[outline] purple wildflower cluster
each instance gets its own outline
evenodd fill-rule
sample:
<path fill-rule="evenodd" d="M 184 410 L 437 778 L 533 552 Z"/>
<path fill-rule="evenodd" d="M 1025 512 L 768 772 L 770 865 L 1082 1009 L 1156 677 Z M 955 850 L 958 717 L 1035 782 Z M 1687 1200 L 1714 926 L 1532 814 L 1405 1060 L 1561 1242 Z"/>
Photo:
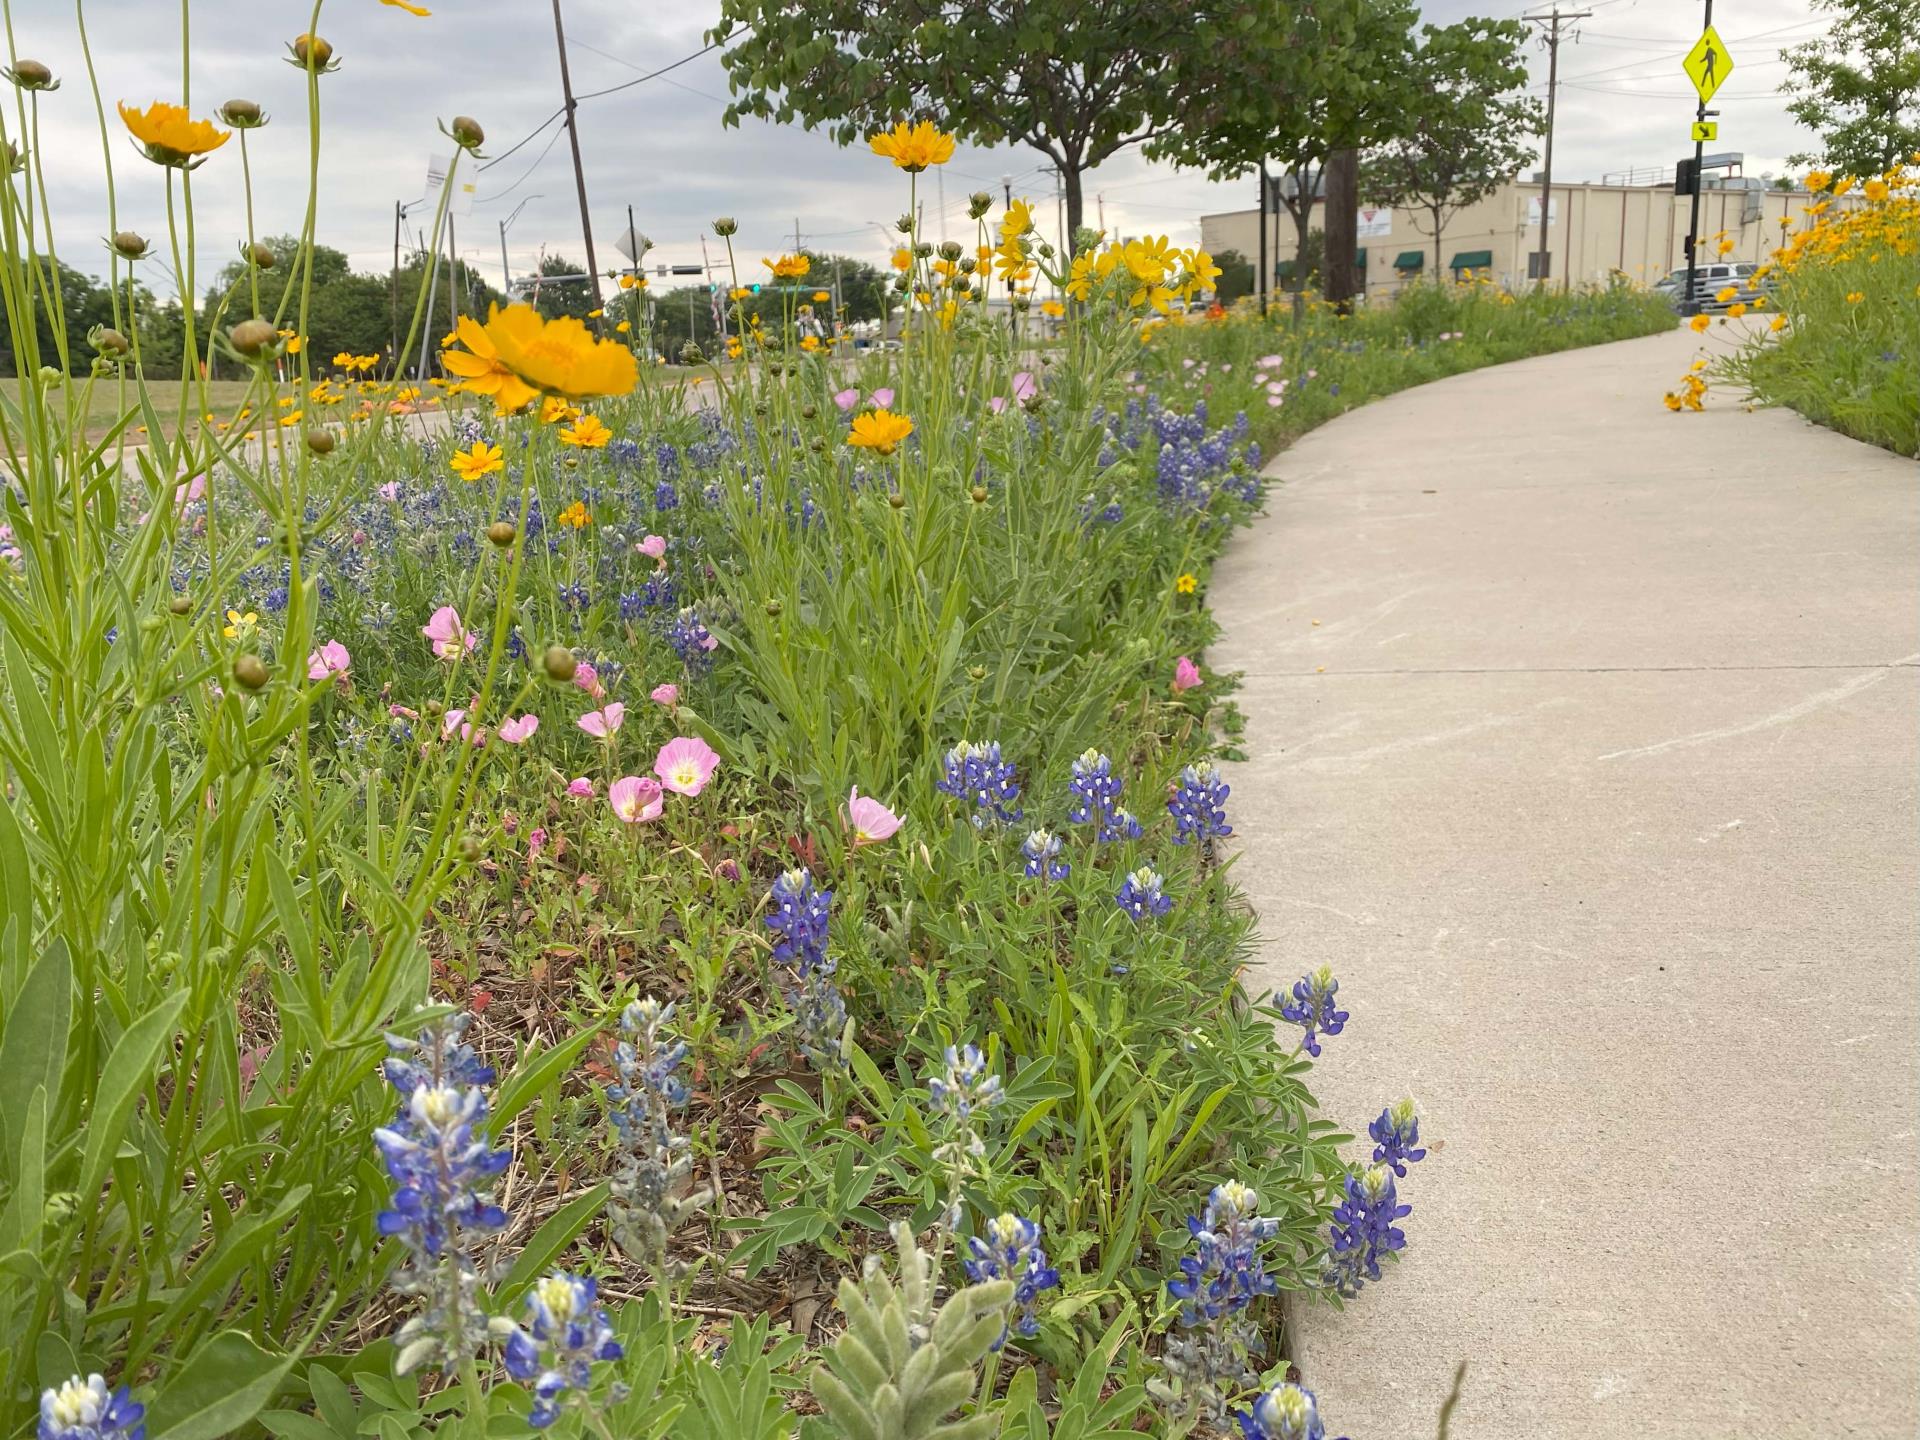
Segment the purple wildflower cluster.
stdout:
<path fill-rule="evenodd" d="M 1187 1220 L 1193 1249 L 1179 1260 L 1180 1276 L 1165 1282 L 1169 1295 L 1181 1303 L 1175 1330 L 1168 1337 L 1160 1364 L 1177 1387 L 1157 1384 L 1149 1387 L 1163 1403 L 1206 1414 L 1217 1425 L 1225 1425 L 1231 1398 L 1256 1382 L 1257 1372 L 1251 1361 L 1266 1351 L 1259 1330 L 1243 1314 L 1259 1298 L 1277 1293 L 1276 1281 L 1265 1272 L 1260 1246 L 1278 1232 L 1278 1221 L 1258 1216 L 1259 1197 L 1252 1188 L 1233 1180 L 1214 1187 L 1202 1214 Z"/>
<path fill-rule="evenodd" d="M 1317 1058 L 1322 1052 L 1318 1036 L 1340 1034 L 1350 1013 L 1337 1008 L 1335 998 L 1339 987 L 1330 965 L 1324 965 L 1296 981 L 1292 988 L 1292 999 L 1280 1005 L 1282 1017 L 1302 1026 L 1304 1033 L 1303 1045 L 1309 1055 Z"/>
<path fill-rule="evenodd" d="M 685 1102 L 688 1092 L 676 1073 L 688 1050 L 670 1031 L 674 1007 L 648 996 L 626 1006 L 619 1021 L 620 1038 L 614 1049 L 614 1066 L 618 1079 L 605 1090 L 617 1148 L 610 1188 L 611 1231 L 620 1248 L 653 1264 L 657 1274 L 667 1271 L 666 1241 L 685 1216 L 706 1201 L 704 1195 L 687 1198 L 673 1194 L 693 1169 L 689 1141 L 673 1130 L 671 1112 Z"/>
<path fill-rule="evenodd" d="M 1411 1206 L 1398 1201 L 1393 1173 L 1386 1164 L 1375 1164 L 1346 1178 L 1344 1199 L 1333 1211 L 1329 1266 L 1322 1280 L 1326 1287 L 1347 1298 L 1357 1294 L 1367 1281 L 1380 1280 L 1380 1258 L 1405 1248 L 1405 1233 L 1395 1222 L 1410 1213 Z"/>
<path fill-rule="evenodd" d="M 1149 866 L 1143 866 L 1127 874 L 1121 888 L 1116 895 L 1116 904 L 1136 923 L 1166 915 L 1172 908 L 1172 899 L 1163 892 L 1163 880 L 1159 873 Z"/>
<path fill-rule="evenodd" d="M 1030 831 L 1021 848 L 1025 874 L 1031 878 L 1039 878 L 1049 884 L 1066 878 L 1070 872 L 1070 863 L 1058 859 L 1063 843 L 1060 837 L 1047 829 L 1040 828 Z"/>
<path fill-rule="evenodd" d="M 935 782 L 936 789 L 971 804 L 973 825 L 983 828 L 990 823 L 1011 823 L 1021 818 L 1023 811 L 1019 804 L 1021 790 L 1014 765 L 1003 759 L 998 741 L 981 744 L 963 741 L 950 748 L 945 757 L 942 778 Z"/>
<path fill-rule="evenodd" d="M 1098 751 L 1089 748 L 1073 761 L 1069 787 L 1072 797 L 1068 813 L 1069 822 L 1076 824 L 1095 824 L 1097 842 L 1107 843 L 1140 838 L 1143 832 L 1139 821 L 1119 803 L 1123 789 L 1123 781 L 1113 773 L 1111 759 Z"/>
<path fill-rule="evenodd" d="M 1175 843 L 1183 845 L 1196 840 L 1210 857 L 1215 839 L 1233 834 L 1227 821 L 1224 806 L 1231 789 L 1211 761 L 1203 759 L 1184 768 L 1179 782 L 1168 799 L 1167 807 L 1176 824 Z"/>
<path fill-rule="evenodd" d="M 595 1280 L 557 1271 L 537 1282 L 528 1293 L 526 1323 L 512 1331 L 505 1348 L 505 1368 L 511 1378 L 528 1386 L 534 1398 L 526 1421 L 535 1429 L 546 1429 L 558 1419 L 568 1396 L 584 1397 L 592 1385 L 592 1363 L 620 1359 L 624 1354 L 605 1312 L 598 1304 Z"/>
<path fill-rule="evenodd" d="M 772 884 L 767 925 L 777 936 L 772 957 L 785 973 L 781 987 L 794 1018 L 801 1052 L 816 1070 L 842 1069 L 846 1063 L 843 1040 L 847 1018 L 844 998 L 832 978 L 837 967 L 827 953 L 832 891 L 817 888 L 807 868 L 786 871 Z"/>
<path fill-rule="evenodd" d="M 1245 1440 L 1325 1440 L 1326 1433 L 1313 1392 L 1289 1381 L 1262 1393 L 1250 1409 L 1236 1414 Z"/>
<path fill-rule="evenodd" d="M 76 1374 L 61 1385 L 47 1388 L 41 1395 L 37 1440 L 145 1440 L 145 1407 L 133 1401 L 126 1385 L 111 1390 L 102 1376 L 96 1372 L 83 1379 Z"/>
<path fill-rule="evenodd" d="M 978 1283 L 1004 1278 L 1015 1282 L 1013 1301 L 1016 1311 L 992 1348 L 1002 1348 L 1011 1334 L 1030 1336 L 1039 1333 L 1034 1311 L 1040 1292 L 1059 1287 L 1060 1278 L 1041 1245 L 1041 1226 L 1035 1221 L 1010 1213 L 1003 1213 L 986 1224 L 984 1234 L 968 1241 L 969 1254 L 962 1261 L 969 1282 Z"/>

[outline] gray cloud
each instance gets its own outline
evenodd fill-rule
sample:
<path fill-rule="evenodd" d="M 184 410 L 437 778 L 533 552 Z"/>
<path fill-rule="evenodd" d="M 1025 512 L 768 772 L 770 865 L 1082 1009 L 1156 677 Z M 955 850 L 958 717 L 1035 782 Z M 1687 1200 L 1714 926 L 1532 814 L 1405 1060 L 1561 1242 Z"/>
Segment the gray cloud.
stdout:
<path fill-rule="evenodd" d="M 716 213 L 737 216 L 736 253 L 747 266 L 792 245 L 796 220 L 804 244 L 879 259 L 888 249 L 883 229 L 907 206 L 907 179 L 878 159 L 798 126 L 720 126 L 728 86 L 716 55 L 706 55 L 647 83 L 581 105 L 579 129 L 601 268 L 612 267 L 628 204 L 661 263 L 699 261 L 699 238 Z M 487 127 L 489 155 L 500 155 L 559 106 L 558 64 L 546 5 L 517 0 L 438 0 L 428 20 L 365 0 L 331 0 L 321 25 L 343 67 L 320 81 L 323 124 L 318 235 L 365 269 L 383 269 L 392 255 L 394 202 L 421 198 L 429 159 L 450 151 L 436 123 L 465 112 Z M 1586 0 L 1581 42 L 1563 48 L 1555 175 L 1584 180 L 1635 167 L 1668 167 L 1683 151 L 1691 106 L 1677 60 L 1698 32 L 1699 9 L 1669 0 Z M 261 101 L 274 123 L 248 137 L 256 230 L 271 234 L 298 229 L 306 197 L 305 75 L 282 61 L 284 43 L 307 24 L 308 6 L 291 0 L 201 0 L 192 10 L 192 107 L 202 115 L 234 94 Z M 17 51 L 49 62 L 66 84 L 40 101 L 40 144 L 50 163 L 57 236 L 70 263 L 104 269 L 94 238 L 108 231 L 102 156 L 71 6 L 52 0 L 15 0 Z M 129 148 L 112 103 L 180 96 L 180 25 L 175 7 L 143 0 L 93 1 L 87 17 L 107 111 L 121 226 L 166 235 L 164 177 Z M 474 213 L 455 222 L 460 253 L 496 280 L 500 269 L 499 221 L 526 202 L 507 239 L 510 265 L 523 273 L 543 251 L 584 258 L 566 137 L 558 124 L 478 176 Z M 1737 68 L 1720 97 L 1722 148 L 1746 152 L 1751 172 L 1780 166 L 1806 139 L 1783 113 L 1778 48 L 1819 32 L 1808 0 L 1747 0 L 1720 24 Z M 565 0 L 574 83 L 580 93 L 616 85 L 698 51 L 718 6 L 709 0 L 668 8 L 613 0 Z M 1123 154 L 1088 179 L 1088 217 L 1119 231 L 1197 239 L 1199 214 L 1251 204 L 1250 183 L 1220 185 Z M 1053 227 L 1044 157 L 1023 147 L 962 148 L 941 174 L 920 177 L 929 231 L 937 233 L 942 184 L 950 234 L 966 235 L 965 195 L 1010 175 Z M 232 255 L 246 227 L 238 141 L 233 141 L 193 177 L 200 282 Z M 1476 13 L 1521 14 L 1512 3 L 1432 0 L 1424 10 L 1438 24 Z M 171 289 L 156 266 L 148 283 Z M 1544 89 L 1545 55 L 1533 67 Z"/>

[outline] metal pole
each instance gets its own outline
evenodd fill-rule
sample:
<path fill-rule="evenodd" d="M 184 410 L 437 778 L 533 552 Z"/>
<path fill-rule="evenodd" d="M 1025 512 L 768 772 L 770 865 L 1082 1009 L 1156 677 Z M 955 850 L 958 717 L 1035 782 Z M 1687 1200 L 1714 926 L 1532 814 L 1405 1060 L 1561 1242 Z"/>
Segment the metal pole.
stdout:
<path fill-rule="evenodd" d="M 1526 16 L 1528 20 L 1546 27 L 1546 43 L 1550 56 L 1547 115 L 1544 142 L 1541 196 L 1541 228 L 1536 277 L 1544 286 L 1551 274 L 1551 252 L 1550 235 L 1552 158 L 1557 90 L 1557 61 L 1563 23 L 1588 18 L 1592 12 L 1560 12 L 1556 6 L 1548 16 Z"/>
<path fill-rule="evenodd" d="M 390 351 L 397 366 L 399 359 L 398 307 L 397 303 L 398 271 L 403 211 L 402 202 L 395 202 L 395 213 L 393 263 L 390 275 L 390 314 L 392 336 Z"/>
<path fill-rule="evenodd" d="M 503 292 L 511 302 L 511 278 L 506 241 L 506 221 L 502 220 L 499 224 L 499 230 L 503 276 Z"/>
<path fill-rule="evenodd" d="M 563 122 L 568 132 L 580 208 L 588 272 L 590 277 L 594 308 L 602 308 L 603 300 L 593 243 L 589 207 L 577 131 L 577 103 L 573 97 L 560 0 L 552 0 L 563 92 L 565 118 Z"/>
<path fill-rule="evenodd" d="M 1703 187 L 1701 164 L 1704 156 L 1704 140 L 1696 139 L 1693 169 L 1689 227 L 1686 245 L 1686 286 L 1680 309 L 1682 314 L 1689 317 L 1700 313 L 1701 306 L 1696 291 L 1696 272 L 1699 237 L 1701 192 Z M 1711 27 L 1713 0 L 1705 0 L 1703 28 Z M 1696 121 L 1704 121 L 1708 112 L 1705 100 L 1700 100 L 1696 110 Z"/>
<path fill-rule="evenodd" d="M 1264 316 L 1268 300 L 1268 276 L 1269 270 L 1268 247 L 1267 209 L 1269 201 L 1270 179 L 1267 166 L 1263 163 L 1259 169 L 1259 214 L 1258 225 L 1259 231 L 1256 281 L 1254 295 L 1260 311 Z"/>
<path fill-rule="evenodd" d="M 459 266 L 455 241 L 454 216 L 450 206 L 448 215 L 449 295 L 450 332 L 458 330 L 458 316 Z"/>

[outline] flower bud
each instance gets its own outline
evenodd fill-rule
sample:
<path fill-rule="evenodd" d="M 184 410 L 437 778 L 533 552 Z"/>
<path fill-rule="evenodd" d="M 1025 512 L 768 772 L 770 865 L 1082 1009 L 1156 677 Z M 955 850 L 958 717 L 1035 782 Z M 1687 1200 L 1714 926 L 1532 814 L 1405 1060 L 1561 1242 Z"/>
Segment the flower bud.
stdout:
<path fill-rule="evenodd" d="M 317 457 L 323 457 L 331 453 L 336 448 L 337 440 L 333 432 L 325 429 L 311 429 L 305 432 L 305 442 L 310 453 Z"/>
<path fill-rule="evenodd" d="M 680 353 L 680 357 L 683 364 L 692 365 L 703 363 L 706 358 L 701 348 L 696 342 L 690 340 L 683 345 Z"/>
<path fill-rule="evenodd" d="M 931 242 L 921 241 L 914 245 L 913 252 L 916 257 L 922 259 L 929 258 L 934 252 L 934 247 Z"/>
<path fill-rule="evenodd" d="M 734 217 L 729 216 L 717 217 L 713 222 L 713 229 L 717 236 L 724 237 L 729 237 L 737 232 L 737 223 Z"/>
<path fill-rule="evenodd" d="M 959 260 L 963 253 L 963 247 L 956 241 L 949 240 L 942 243 L 939 247 L 939 253 L 942 259 L 951 262 Z"/>
<path fill-rule="evenodd" d="M 229 331 L 229 340 L 236 352 L 251 359 L 271 350 L 278 338 L 275 328 L 269 321 L 256 317 L 239 323 Z"/>
<path fill-rule="evenodd" d="M 176 617 L 184 617 L 191 613 L 193 606 L 191 599 L 186 596 L 176 596 L 168 604 L 169 613 Z"/>
<path fill-rule="evenodd" d="M 817 407 L 812 404 L 805 404 L 801 410 L 802 419 L 812 420 L 817 416 L 818 412 Z"/>
<path fill-rule="evenodd" d="M 112 249 L 121 256 L 129 260 L 138 260 L 146 258 L 151 252 L 148 241 L 138 233 L 129 230 L 117 232 L 111 239 L 109 243 Z"/>
<path fill-rule="evenodd" d="M 970 667 L 968 671 L 969 677 L 976 682 L 985 679 L 988 672 L 986 667 L 977 664 Z"/>
<path fill-rule="evenodd" d="M 487 530 L 487 537 L 492 544 L 503 549 L 512 545 L 517 535 L 517 528 L 513 522 L 502 520 L 492 523 Z"/>
<path fill-rule="evenodd" d="M 972 256 L 965 256 L 959 262 L 959 269 L 963 275 L 970 275 L 978 269 L 978 260 Z"/>
<path fill-rule="evenodd" d="M 5 73 L 20 89 L 34 91 L 50 91 L 58 88 L 58 83 L 49 67 L 36 60 L 23 58 L 19 60 Z"/>
<path fill-rule="evenodd" d="M 572 652 L 566 648 L 558 645 L 554 645 L 547 648 L 544 654 L 542 664 L 547 677 L 555 682 L 564 683 L 571 681 L 576 673 L 578 663 Z"/>
<path fill-rule="evenodd" d="M 897 230 L 903 234 L 911 234 L 915 228 L 915 218 L 910 212 L 899 216 L 895 223 Z"/>
<path fill-rule="evenodd" d="M 260 657 L 251 653 L 244 653 L 236 657 L 233 666 L 233 677 L 242 687 L 250 691 L 258 691 L 268 683 L 269 677 L 268 667 Z"/>
<path fill-rule="evenodd" d="M 43 365 L 37 370 L 37 375 L 43 386 L 49 389 L 59 388 L 67 380 L 66 372 L 60 368 L 52 365 Z"/>
<path fill-rule="evenodd" d="M 273 268 L 277 261 L 277 255 L 267 246 L 257 241 L 242 247 L 242 257 L 253 267 L 264 270 Z"/>
<path fill-rule="evenodd" d="M 825 453 L 826 445 L 824 438 L 816 435 L 809 440 L 809 450 L 815 454 Z"/>
<path fill-rule="evenodd" d="M 235 129 L 260 128 L 268 120 L 258 103 L 244 98 L 236 98 L 226 101 L 217 112 L 224 123 Z"/>
<path fill-rule="evenodd" d="M 477 151 L 485 139 L 485 131 L 478 122 L 470 116 L 456 115 L 450 124 L 449 132 L 457 144 L 470 151 Z"/>
<path fill-rule="evenodd" d="M 303 33 L 292 42 L 290 48 L 293 59 L 299 68 L 328 72 L 333 66 L 333 48 L 324 38 Z"/>
<path fill-rule="evenodd" d="M 972 194 L 969 198 L 968 206 L 969 217 L 977 220 L 985 216 L 992 207 L 994 202 L 993 196 L 989 192 L 981 191 Z"/>
<path fill-rule="evenodd" d="M 482 857 L 482 849 L 477 840 L 471 835 L 462 836 L 456 847 L 459 857 L 465 862 L 469 864 L 477 863 Z"/>
<path fill-rule="evenodd" d="M 889 493 L 888 499 L 889 505 L 893 508 L 897 510 L 904 508 L 906 503 L 905 496 L 897 492 Z"/>
<path fill-rule="evenodd" d="M 972 501 L 977 504 L 985 503 L 989 495 L 987 488 L 980 485 L 974 485 L 969 492 Z"/>
<path fill-rule="evenodd" d="M 778 598 L 769 598 L 765 603 L 765 612 L 770 617 L 779 617 L 783 610 L 783 603 Z"/>
<path fill-rule="evenodd" d="M 117 358 L 130 354 L 131 346 L 127 337 L 116 329 L 101 325 L 95 325 L 89 332 L 90 342 L 100 354 Z"/>

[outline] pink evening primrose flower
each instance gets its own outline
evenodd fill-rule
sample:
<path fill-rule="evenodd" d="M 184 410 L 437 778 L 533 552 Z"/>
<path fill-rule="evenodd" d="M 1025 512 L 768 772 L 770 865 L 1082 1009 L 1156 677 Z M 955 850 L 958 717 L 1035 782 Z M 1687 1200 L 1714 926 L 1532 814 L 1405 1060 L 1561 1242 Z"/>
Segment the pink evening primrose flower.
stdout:
<path fill-rule="evenodd" d="M 577 665 L 573 679 L 574 684 L 594 699 L 602 699 L 606 693 L 598 678 L 597 672 L 590 662 L 582 662 Z"/>
<path fill-rule="evenodd" d="M 661 747 L 652 769 L 665 788 L 690 797 L 700 794 L 720 762 L 720 757 L 700 738 L 676 737 Z"/>
<path fill-rule="evenodd" d="M 1273 368 L 1280 367 L 1284 362 L 1284 357 L 1278 354 L 1272 354 L 1261 357 L 1256 363 L 1259 368 Z"/>
<path fill-rule="evenodd" d="M 589 778 L 579 777 L 572 780 L 566 788 L 566 792 L 570 797 L 587 799 L 593 797 L 595 793 L 594 783 Z"/>
<path fill-rule="evenodd" d="M 886 408 L 891 406 L 895 398 L 895 392 L 890 388 L 880 388 L 871 392 L 870 399 L 877 408 Z"/>
<path fill-rule="evenodd" d="M 670 707 L 676 704 L 679 697 L 679 687 L 672 683 L 664 683 L 655 687 L 650 693 L 650 698 L 660 705 Z"/>
<path fill-rule="evenodd" d="M 664 557 L 667 547 L 666 537 L 654 534 L 648 534 L 635 547 L 638 552 L 651 558 L 658 559 Z"/>
<path fill-rule="evenodd" d="M 625 706 L 620 702 L 611 702 L 602 709 L 583 714 L 577 721 L 578 727 L 594 738 L 608 739 L 622 727 Z"/>
<path fill-rule="evenodd" d="M 388 481 L 377 487 L 377 493 L 384 499 L 390 502 L 398 501 L 401 491 L 400 481 Z"/>
<path fill-rule="evenodd" d="M 470 723 L 466 722 L 467 711 L 463 709 L 454 709 L 446 712 L 443 718 L 443 737 L 451 738 L 457 731 L 462 739 L 477 746 L 485 743 L 486 731 L 482 728 L 478 729 Z"/>
<path fill-rule="evenodd" d="M 346 678 L 351 668 L 351 655 L 339 641 L 327 641 L 309 655 L 308 679 L 318 681 L 333 677 Z"/>
<path fill-rule="evenodd" d="M 836 393 L 833 397 L 834 403 L 842 412 L 848 412 L 854 409 L 859 400 L 859 392 L 857 388 L 848 388 Z"/>
<path fill-rule="evenodd" d="M 988 406 L 992 414 L 1000 414 L 1006 409 L 1008 402 L 1005 397 L 995 396 L 988 399 Z"/>
<path fill-rule="evenodd" d="M 503 720 L 497 730 L 498 737 L 506 744 L 520 745 L 530 738 L 538 729 L 540 722 L 537 716 L 529 714 Z"/>
<path fill-rule="evenodd" d="M 451 606 L 441 606 L 433 612 L 429 622 L 420 632 L 429 640 L 432 651 L 437 658 L 453 661 L 474 650 L 478 642 L 478 634 L 464 629 L 457 611 Z"/>
<path fill-rule="evenodd" d="M 609 787 L 608 800 L 617 818 L 627 824 L 656 820 L 663 812 L 664 796 L 661 783 L 649 777 L 627 776 L 613 782 Z"/>
<path fill-rule="evenodd" d="M 893 836 L 901 827 L 902 819 L 880 802 L 870 797 L 861 797 L 856 786 L 852 789 L 848 804 L 843 814 L 850 830 L 855 848 L 883 842 Z"/>
<path fill-rule="evenodd" d="M 1032 372 L 1021 371 L 1014 374 L 1011 381 L 1011 391 L 1013 399 L 1017 402 L 1024 402 L 1038 393 L 1038 385 Z"/>
<path fill-rule="evenodd" d="M 527 836 L 528 861 L 535 860 L 546 846 L 549 837 L 547 830 L 543 827 L 535 827 Z"/>
<path fill-rule="evenodd" d="M 1172 686 L 1176 694 L 1202 685 L 1201 672 L 1190 658 L 1184 655 L 1177 658 Z"/>

